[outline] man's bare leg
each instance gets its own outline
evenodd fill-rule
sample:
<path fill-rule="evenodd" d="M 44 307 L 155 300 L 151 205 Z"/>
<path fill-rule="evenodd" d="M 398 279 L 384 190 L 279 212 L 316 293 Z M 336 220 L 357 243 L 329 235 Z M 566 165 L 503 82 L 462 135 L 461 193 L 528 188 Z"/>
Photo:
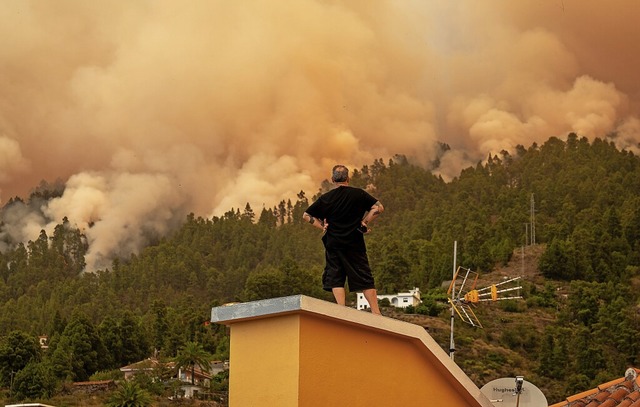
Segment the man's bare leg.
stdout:
<path fill-rule="evenodd" d="M 337 304 L 342 305 L 346 305 L 346 292 L 345 288 L 341 287 L 336 287 L 331 289 L 334 296 L 337 303 Z"/>
<path fill-rule="evenodd" d="M 369 289 L 363 290 L 363 294 L 369 304 L 372 313 L 375 314 L 381 315 L 381 313 L 378 305 L 377 292 L 375 288 L 373 289 Z"/>

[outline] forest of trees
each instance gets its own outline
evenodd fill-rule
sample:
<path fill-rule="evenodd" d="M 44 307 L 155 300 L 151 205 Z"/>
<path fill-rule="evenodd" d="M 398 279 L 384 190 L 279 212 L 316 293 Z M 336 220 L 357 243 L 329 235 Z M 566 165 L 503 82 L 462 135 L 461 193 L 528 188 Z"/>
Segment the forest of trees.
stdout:
<path fill-rule="evenodd" d="M 351 185 L 369 189 L 387 208 L 366 239 L 372 268 L 381 294 L 419 286 L 425 295 L 425 305 L 416 311 L 446 320 L 446 306 L 430 306 L 442 296 L 442 283 L 451 277 L 453 241 L 458 241 L 458 263 L 487 275 L 511 260 L 515 249 L 527 244 L 525 226 L 530 220 L 531 195 L 536 199 L 536 242 L 546 248 L 537 263 L 544 282 L 525 282 L 525 300 L 501 307 L 506 313 L 516 315 L 544 315 L 545 325 L 521 322 L 502 325 L 499 332 L 462 328 L 460 342 L 470 347 L 484 345 L 492 350 L 455 359 L 479 387 L 498 377 L 526 370 L 527 379 L 545 391 L 550 403 L 622 375 L 627 367 L 640 365 L 640 289 L 640 158 L 602 139 L 588 140 L 571 133 L 565 141 L 552 137 L 542 145 L 518 146 L 513 154 L 505 151 L 463 171 L 450 183 L 400 156 L 377 161 L 353 171 Z M 24 243 L 5 241 L 6 250 L 0 254 L 0 386 L 24 398 L 51 396 L 66 382 L 85 380 L 158 353 L 164 358 L 176 358 L 186 345 L 196 343 L 216 359 L 228 358 L 228 335 L 223 327 L 208 324 L 211 307 L 232 301 L 246 301 L 297 294 L 332 300 L 319 283 L 325 260 L 318 230 L 302 223 L 302 214 L 316 195 L 331 187 L 325 181 L 318 191 L 304 191 L 272 208 L 233 208 L 220 217 L 204 218 L 191 213 L 177 231 L 128 258 L 114 260 L 110 269 L 83 274 L 86 238 L 65 219 L 49 237 L 43 230 L 37 240 Z M 51 338 L 46 353 L 37 344 L 39 334 Z M 6 205 L 24 204 L 28 201 L 13 200 Z M 446 350 L 448 342 L 438 341 Z"/>

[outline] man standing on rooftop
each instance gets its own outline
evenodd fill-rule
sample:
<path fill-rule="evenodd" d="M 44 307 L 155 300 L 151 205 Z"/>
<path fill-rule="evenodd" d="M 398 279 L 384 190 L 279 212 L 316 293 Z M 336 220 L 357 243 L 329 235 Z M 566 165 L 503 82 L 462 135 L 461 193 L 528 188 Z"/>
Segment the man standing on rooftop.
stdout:
<path fill-rule="evenodd" d="M 349 186 L 349 169 L 343 165 L 335 165 L 332 171 L 332 181 L 337 187 L 319 197 L 307 210 L 303 215 L 304 220 L 314 226 L 324 230 L 322 239 L 325 249 L 325 256 L 326 262 L 322 280 L 324 290 L 332 292 L 338 304 L 345 305 L 346 301 L 345 282 L 348 282 L 349 291 L 362 291 L 371 308 L 372 313 L 380 314 L 374 280 L 368 261 L 364 236 L 369 230 L 367 226 L 385 210 L 378 200 L 362 189 Z"/>

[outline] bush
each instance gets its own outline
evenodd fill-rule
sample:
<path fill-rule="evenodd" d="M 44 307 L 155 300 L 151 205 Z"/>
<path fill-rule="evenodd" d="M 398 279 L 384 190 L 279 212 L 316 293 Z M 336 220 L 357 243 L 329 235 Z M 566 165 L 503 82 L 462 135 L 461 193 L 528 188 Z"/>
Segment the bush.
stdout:
<path fill-rule="evenodd" d="M 404 313 L 407 314 L 414 314 L 415 312 L 415 307 L 412 305 L 410 305 L 404 308 Z"/>
<path fill-rule="evenodd" d="M 12 388 L 14 392 L 14 396 L 19 400 L 27 399 L 50 398 L 55 392 L 58 383 L 51 367 L 47 364 L 43 362 L 31 362 L 21 370 L 15 376 Z"/>
<path fill-rule="evenodd" d="M 500 305 L 500 308 L 506 312 L 516 313 L 520 313 L 525 311 L 526 309 L 526 304 L 520 301 L 514 300 L 507 300 L 503 301 L 499 301 Z"/>
<path fill-rule="evenodd" d="M 441 303 L 436 301 L 430 297 L 425 297 L 422 303 L 416 307 L 416 312 L 419 314 L 426 315 L 434 317 L 438 316 L 442 311 L 448 308 L 447 306 Z"/>
<path fill-rule="evenodd" d="M 165 391 L 165 387 L 162 380 L 154 373 L 138 373 L 133 377 L 132 382 L 140 387 L 140 389 L 145 390 L 154 395 L 162 395 Z"/>
<path fill-rule="evenodd" d="M 99 371 L 90 376 L 90 380 L 95 381 L 113 380 L 115 381 L 124 379 L 124 373 L 118 369 L 112 369 L 114 370 L 103 371 Z"/>
<path fill-rule="evenodd" d="M 213 377 L 211 381 L 211 390 L 219 392 L 222 391 L 228 391 L 229 379 L 229 370 L 224 370 Z"/>

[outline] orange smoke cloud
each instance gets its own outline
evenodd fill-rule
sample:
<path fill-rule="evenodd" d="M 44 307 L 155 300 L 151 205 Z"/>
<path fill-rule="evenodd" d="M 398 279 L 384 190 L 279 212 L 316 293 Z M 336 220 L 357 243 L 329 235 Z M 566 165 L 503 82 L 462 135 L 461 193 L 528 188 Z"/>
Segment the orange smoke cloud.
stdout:
<path fill-rule="evenodd" d="M 105 266 L 111 256 L 134 251 L 145 243 L 145 236 L 164 233 L 189 211 L 211 216 L 249 203 L 256 209 L 293 197 L 300 189 L 313 193 L 336 161 L 355 167 L 402 153 L 427 166 L 437 154 L 437 142 L 444 142 L 452 147 L 436 170 L 448 178 L 495 151 L 526 145 L 573 131 L 590 138 L 617 134 L 615 141 L 622 147 L 639 151 L 640 53 L 637 50 L 640 29 L 635 21 L 640 5 L 634 0 L 615 0 L 606 4 L 596 0 L 445 2 L 334 1 L 305 0 L 285 3 L 250 0 L 240 2 L 198 0 L 185 4 L 169 0 L 108 2 L 7 0 L 0 3 L 0 199 L 26 194 L 43 179 L 60 179 L 68 185 L 63 196 L 46 204 L 41 216 L 29 223 L 28 231 L 50 228 L 66 215 L 72 223 L 84 228 L 90 242 L 89 269 Z M 10 233 L 16 238 L 36 238 L 26 231 Z"/>

